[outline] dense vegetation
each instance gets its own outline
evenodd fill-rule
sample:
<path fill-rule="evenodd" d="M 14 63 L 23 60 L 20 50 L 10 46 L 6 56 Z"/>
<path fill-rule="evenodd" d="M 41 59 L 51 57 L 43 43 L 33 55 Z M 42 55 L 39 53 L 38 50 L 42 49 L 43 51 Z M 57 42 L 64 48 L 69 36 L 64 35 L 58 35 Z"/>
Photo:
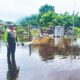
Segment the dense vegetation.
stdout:
<path fill-rule="evenodd" d="M 73 16 L 73 14 L 70 15 L 68 12 L 66 12 L 63 14 L 57 14 L 55 11 L 55 10 L 54 6 L 49 5 L 45 4 L 47 5 L 41 6 L 41 8 L 39 10 L 39 14 L 37 14 L 25 17 L 22 19 L 21 19 L 19 23 L 21 23 L 19 24 L 25 27 L 29 25 L 30 24 L 36 26 L 46 27 L 53 26 L 57 26 L 58 25 L 67 27 L 72 26 L 73 26 L 73 19 L 74 17 L 74 24 L 75 22 L 74 26 L 76 27 L 80 27 L 80 18 L 79 13 L 77 13 Z"/>
<path fill-rule="evenodd" d="M 69 14 L 69 12 L 65 12 L 64 14 L 59 14 L 55 12 L 55 7 L 50 5 L 46 5 L 48 4 L 41 6 L 39 9 L 39 13 L 37 14 L 32 14 L 31 16 L 27 16 L 23 18 L 21 18 L 18 22 L 17 20 L 17 24 L 9 21 L 6 22 L 6 24 L 13 24 L 18 28 L 16 28 L 18 32 L 23 33 L 24 32 L 28 32 L 30 26 L 34 27 L 35 26 L 40 26 L 41 30 L 43 27 L 45 29 L 49 27 L 51 27 L 54 26 L 52 27 L 57 26 L 64 26 L 66 29 L 68 27 L 69 29 L 72 25 L 73 27 L 73 22 L 74 20 L 74 25 L 75 29 L 74 30 L 76 34 L 80 34 L 79 30 L 80 32 L 80 18 L 79 13 L 76 13 L 73 17 L 73 14 Z M 0 31 L 3 30 L 4 31 L 6 27 L 6 25 L 4 29 L 3 25 L 0 25 Z M 0 23 L 4 21 L 0 20 Z"/>

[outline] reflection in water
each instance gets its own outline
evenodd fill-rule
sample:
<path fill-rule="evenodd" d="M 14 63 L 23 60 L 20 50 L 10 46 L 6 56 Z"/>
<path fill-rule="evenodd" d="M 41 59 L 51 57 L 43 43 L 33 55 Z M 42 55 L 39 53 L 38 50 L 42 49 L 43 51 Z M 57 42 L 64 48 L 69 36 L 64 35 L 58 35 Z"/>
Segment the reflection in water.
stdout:
<path fill-rule="evenodd" d="M 31 45 L 29 45 L 29 55 L 31 55 Z"/>
<path fill-rule="evenodd" d="M 18 77 L 19 72 L 19 68 L 17 68 L 15 60 L 11 61 L 8 61 L 8 69 L 7 76 L 7 80 L 16 80 Z"/>
<path fill-rule="evenodd" d="M 39 54 L 41 57 L 43 61 L 45 61 L 50 60 L 55 58 L 54 54 L 55 55 L 54 51 L 55 53 L 55 49 L 52 48 L 52 46 L 46 45 L 45 46 L 41 46 L 39 49 Z"/>
<path fill-rule="evenodd" d="M 58 55 L 62 57 L 62 59 L 64 59 L 70 57 L 72 59 L 74 59 L 78 57 L 79 58 L 80 51 L 80 47 L 76 45 L 71 45 L 71 40 L 70 39 L 66 39 L 62 38 L 64 39 L 60 39 L 62 42 L 58 41 L 60 42 L 56 47 L 54 44 L 50 44 L 42 45 L 43 46 L 40 45 L 36 46 L 37 48 L 38 46 L 39 51 L 39 55 L 40 55 L 42 60 L 45 61 L 51 60 L 55 58 L 56 55 Z M 35 45 L 34 47 L 35 49 Z M 53 43 L 54 43 L 54 42 L 53 41 Z M 58 40 L 59 40 L 59 39 L 58 39 Z"/>

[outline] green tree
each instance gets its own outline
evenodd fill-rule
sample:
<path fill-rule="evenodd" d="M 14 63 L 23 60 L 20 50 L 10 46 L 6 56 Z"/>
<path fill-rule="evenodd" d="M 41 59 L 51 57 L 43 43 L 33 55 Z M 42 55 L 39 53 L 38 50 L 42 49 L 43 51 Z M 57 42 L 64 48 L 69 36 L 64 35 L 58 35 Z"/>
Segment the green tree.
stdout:
<path fill-rule="evenodd" d="M 42 14 L 47 12 L 50 11 L 52 12 L 55 11 L 54 6 L 49 5 L 45 4 L 47 5 L 41 6 L 40 10 L 39 8 L 39 13 Z"/>
<path fill-rule="evenodd" d="M 33 25 L 38 26 L 39 24 L 39 20 L 38 15 L 31 15 L 33 16 L 23 18 L 20 22 L 20 23 L 22 26 L 27 27 L 29 25 Z"/>
<path fill-rule="evenodd" d="M 42 6 L 39 8 L 39 14 L 31 15 L 32 16 L 27 16 L 21 19 L 20 21 L 20 25 L 24 27 L 27 27 L 29 25 L 39 26 L 47 28 L 47 27 L 52 26 L 58 26 L 56 25 L 68 27 L 71 26 L 73 26 L 73 15 L 71 15 L 67 12 L 66 12 L 63 14 L 57 14 L 55 11 L 54 6 L 48 5 L 47 4 Z M 79 13 L 75 14 L 74 18 L 75 26 L 78 26 L 79 28 L 80 24 L 80 16 L 77 14 Z"/>
<path fill-rule="evenodd" d="M 57 14 L 54 12 L 49 11 L 45 13 L 40 16 L 39 19 L 41 26 L 45 26 L 46 27 L 51 26 L 55 26 L 57 23 L 57 19 L 55 18 L 58 18 Z"/>
<path fill-rule="evenodd" d="M 80 19 L 79 12 L 75 14 L 74 19 L 74 26 L 79 27 L 80 27 Z"/>

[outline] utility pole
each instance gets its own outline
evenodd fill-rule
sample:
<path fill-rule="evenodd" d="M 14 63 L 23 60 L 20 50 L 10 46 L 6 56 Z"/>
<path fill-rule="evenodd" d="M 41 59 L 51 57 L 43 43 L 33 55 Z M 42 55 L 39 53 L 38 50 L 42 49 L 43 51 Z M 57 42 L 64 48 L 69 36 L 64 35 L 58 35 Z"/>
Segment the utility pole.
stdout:
<path fill-rule="evenodd" d="M 75 12 L 76 4 L 76 0 L 74 0 L 74 4 L 72 5 L 74 5 L 73 10 L 73 20 L 72 18 L 73 22 L 73 25 L 72 30 L 73 28 L 72 33 L 72 37 L 73 35 L 72 40 L 72 45 L 74 42 L 74 33 L 75 21 Z"/>
<path fill-rule="evenodd" d="M 75 21 L 75 12 L 76 4 L 76 0 L 74 0 L 74 4 L 73 11 L 73 29 L 75 25 L 74 23 L 75 23 L 74 19 Z"/>

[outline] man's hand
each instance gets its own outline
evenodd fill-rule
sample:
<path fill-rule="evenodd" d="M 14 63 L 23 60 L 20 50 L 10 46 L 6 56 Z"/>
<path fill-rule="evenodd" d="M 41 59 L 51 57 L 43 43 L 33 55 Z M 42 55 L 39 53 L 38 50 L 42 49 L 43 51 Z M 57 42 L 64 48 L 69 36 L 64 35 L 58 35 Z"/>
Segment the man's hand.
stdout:
<path fill-rule="evenodd" d="M 6 46 L 9 47 L 8 43 L 6 43 Z"/>

